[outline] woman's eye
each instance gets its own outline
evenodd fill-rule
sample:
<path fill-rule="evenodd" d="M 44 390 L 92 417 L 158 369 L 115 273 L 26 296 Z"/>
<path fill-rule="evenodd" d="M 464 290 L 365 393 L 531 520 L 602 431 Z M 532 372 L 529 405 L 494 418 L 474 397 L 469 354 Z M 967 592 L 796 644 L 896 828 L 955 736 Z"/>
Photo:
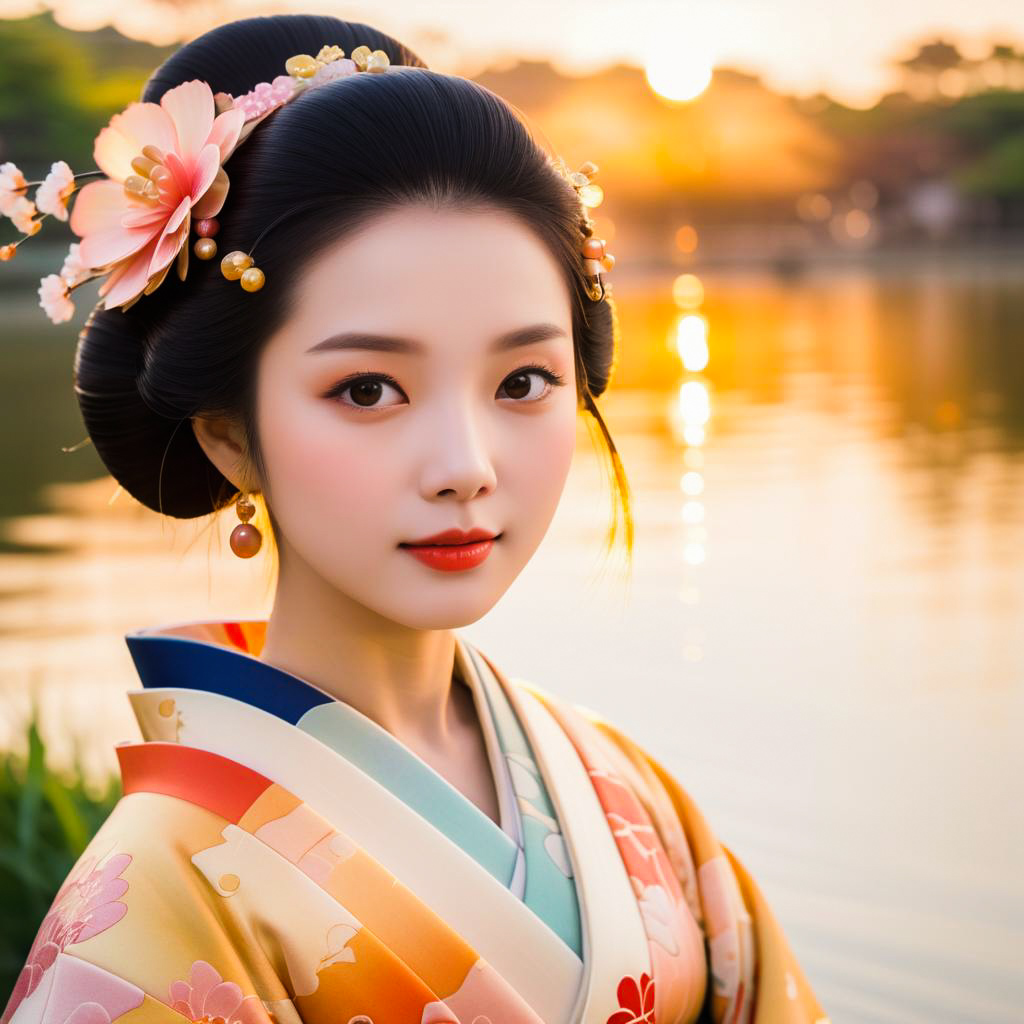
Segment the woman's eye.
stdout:
<path fill-rule="evenodd" d="M 551 390 L 553 386 L 564 383 L 560 376 L 546 369 L 539 367 L 531 367 L 518 370 L 505 379 L 502 386 L 509 397 L 518 401 L 535 401 L 545 397 Z"/>
<path fill-rule="evenodd" d="M 388 375 L 363 373 L 342 380 L 324 396 L 339 401 L 344 405 L 366 411 L 393 407 L 404 402 L 405 396 L 395 380 Z M 542 366 L 531 366 L 522 368 L 505 378 L 499 390 L 499 398 L 503 389 L 507 396 L 517 402 L 534 402 L 547 396 L 554 386 L 560 386 L 565 383 L 561 376 Z M 390 390 L 396 399 L 390 402 L 382 401 Z"/>
<path fill-rule="evenodd" d="M 381 398 L 389 389 L 402 398 L 402 394 L 396 383 L 391 379 L 378 375 L 372 376 L 364 375 L 343 381 L 330 392 L 330 397 L 339 399 L 343 404 L 363 409 L 388 408 L 401 402 L 382 403 Z M 348 393 L 350 399 L 342 399 L 342 395 Z"/>

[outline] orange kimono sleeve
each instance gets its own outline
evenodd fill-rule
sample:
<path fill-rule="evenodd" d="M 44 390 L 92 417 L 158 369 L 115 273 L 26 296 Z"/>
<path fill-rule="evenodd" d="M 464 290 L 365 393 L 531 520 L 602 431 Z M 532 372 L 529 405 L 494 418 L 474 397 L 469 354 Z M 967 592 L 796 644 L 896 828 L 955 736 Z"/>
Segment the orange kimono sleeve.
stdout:
<path fill-rule="evenodd" d="M 664 766 L 632 739 L 589 709 L 580 708 L 605 738 L 619 770 L 642 800 L 665 846 L 692 911 L 706 934 L 713 987 L 711 1004 L 713 1020 L 732 1020 L 731 1012 L 739 1003 L 751 1004 L 753 1024 L 827 1024 L 827 1018 L 759 886 L 734 853 L 719 841 L 692 798 Z"/>

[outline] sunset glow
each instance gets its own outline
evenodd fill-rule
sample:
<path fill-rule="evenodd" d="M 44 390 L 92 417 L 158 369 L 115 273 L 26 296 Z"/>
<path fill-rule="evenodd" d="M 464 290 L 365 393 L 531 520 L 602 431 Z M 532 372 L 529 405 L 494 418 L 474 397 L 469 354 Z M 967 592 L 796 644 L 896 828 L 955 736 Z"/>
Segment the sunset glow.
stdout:
<path fill-rule="evenodd" d="M 595 5 L 584 0 L 567 0 L 555 6 L 538 0 L 519 0 L 515 17 L 494 17 L 494 6 L 459 0 L 425 9 L 409 0 L 392 0 L 385 8 L 360 0 L 343 6 L 328 0 L 280 0 L 254 8 L 250 0 L 220 0 L 215 6 L 196 0 L 133 0 L 0 0 L 0 18 L 19 18 L 50 9 L 61 26 L 89 31 L 109 24 L 128 37 L 165 45 L 191 38 L 217 23 L 253 14 L 295 12 L 332 13 L 375 24 L 411 44 L 436 69 L 471 74 L 524 54 L 550 61 L 563 71 L 579 75 L 619 61 L 647 69 L 650 88 L 671 101 L 685 102 L 701 95 L 711 81 L 711 67 L 736 68 L 760 76 L 771 89 L 806 96 L 822 90 L 848 104 L 865 108 L 901 82 L 893 60 L 910 54 L 923 39 L 940 33 L 955 40 L 970 57 L 980 57 L 995 42 L 1024 38 L 1024 5 L 1004 0 L 979 0 L 967 6 L 959 0 L 933 0 L 928 4 L 893 4 L 888 0 L 863 0 L 859 5 L 808 5 L 800 0 L 778 0 L 770 4 L 753 4 L 746 0 L 720 0 L 676 5 L 653 0 L 637 5 L 636 17 L 623 18 L 619 4 Z M 943 79 L 942 91 L 954 94 L 963 84 L 955 73 Z M 1007 69 L 990 68 L 994 85 L 1006 84 Z M 652 42 L 666 47 L 663 55 L 649 53 Z"/>
<path fill-rule="evenodd" d="M 712 79 L 712 60 L 707 45 L 696 36 L 685 40 L 673 40 L 671 44 L 652 53 L 645 63 L 645 73 L 648 83 L 655 92 L 667 100 L 678 102 L 692 101 L 705 91 Z"/>

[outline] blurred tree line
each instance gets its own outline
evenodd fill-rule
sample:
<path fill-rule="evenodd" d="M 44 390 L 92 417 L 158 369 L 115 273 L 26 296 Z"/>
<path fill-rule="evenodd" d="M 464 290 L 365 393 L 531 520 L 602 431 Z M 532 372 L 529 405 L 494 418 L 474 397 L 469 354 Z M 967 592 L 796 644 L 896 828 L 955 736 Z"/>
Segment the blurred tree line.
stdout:
<path fill-rule="evenodd" d="M 112 29 L 81 33 L 59 27 L 48 13 L 23 20 L 0 20 L 0 162 L 12 160 L 35 180 L 46 172 L 54 160 L 65 159 L 76 172 L 93 168 L 92 141 L 111 116 L 137 98 L 148 75 L 174 48 L 159 48 L 127 39 Z"/>
<path fill-rule="evenodd" d="M 844 174 L 850 179 L 867 178 L 890 190 L 906 189 L 920 178 L 945 178 L 966 198 L 993 202 L 1001 213 L 1000 220 L 1024 223 L 1024 52 L 1008 44 L 994 44 L 986 57 L 968 60 L 953 44 L 940 40 L 921 45 L 911 58 L 894 62 L 902 76 L 902 88 L 885 96 L 870 111 L 851 110 L 820 96 L 804 107 L 820 119 L 831 135 L 845 143 Z"/>

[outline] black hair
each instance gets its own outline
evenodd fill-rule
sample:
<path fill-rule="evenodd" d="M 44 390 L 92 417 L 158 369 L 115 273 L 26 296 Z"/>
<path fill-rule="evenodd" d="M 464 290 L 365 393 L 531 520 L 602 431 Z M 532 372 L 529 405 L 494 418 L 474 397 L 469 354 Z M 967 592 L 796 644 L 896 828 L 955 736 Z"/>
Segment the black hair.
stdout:
<path fill-rule="evenodd" d="M 236 416 L 244 426 L 252 467 L 262 476 L 259 440 L 255 428 L 255 371 L 259 349 L 287 317 L 305 261 L 379 213 L 410 202 L 495 207 L 515 215 L 541 238 L 562 266 L 573 303 L 573 331 L 579 402 L 596 421 L 610 456 L 630 547 L 632 528 L 625 477 L 615 447 L 593 400 L 608 387 L 619 329 L 611 296 L 595 301 L 587 293 L 580 252 L 584 233 L 578 197 L 511 105 L 481 85 L 461 77 L 430 71 L 414 52 L 375 28 L 326 16 L 280 15 L 247 18 L 219 26 L 183 46 L 152 73 L 141 99 L 156 103 L 167 90 L 198 77 L 214 91 L 238 95 L 283 73 L 286 58 L 335 43 L 348 53 L 361 44 L 386 51 L 392 63 L 422 69 L 416 72 L 351 75 L 312 90 L 270 114 L 224 163 L 231 187 L 219 220 L 218 256 L 205 263 L 192 256 L 184 282 L 172 269 L 160 286 L 125 310 L 94 308 L 80 334 L 74 368 L 75 387 L 86 428 L 103 463 L 124 489 L 146 506 L 173 517 L 195 518 L 227 505 L 238 493 L 205 456 L 189 420 L 199 414 Z M 248 251 L 263 230 L 280 218 L 253 254 L 269 283 L 260 291 L 244 294 L 220 275 L 220 256 L 234 250 Z"/>

